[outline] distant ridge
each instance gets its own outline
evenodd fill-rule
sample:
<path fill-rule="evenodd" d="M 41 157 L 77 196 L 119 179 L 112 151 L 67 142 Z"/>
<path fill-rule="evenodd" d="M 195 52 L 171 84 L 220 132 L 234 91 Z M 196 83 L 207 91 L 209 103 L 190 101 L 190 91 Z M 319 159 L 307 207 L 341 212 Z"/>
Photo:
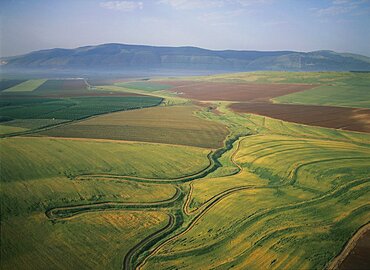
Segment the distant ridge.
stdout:
<path fill-rule="evenodd" d="M 111 43 L 94 46 L 86 46 L 73 49 L 64 49 L 60 48 L 37 51 L 22 55 L 2 58 L 0 62 L 2 70 L 61 70 L 129 71 L 152 70 L 183 70 L 216 71 L 250 71 L 265 70 L 288 71 L 370 71 L 370 58 L 362 55 L 335 52 L 326 50 L 309 52 L 281 51 L 247 51 L 225 50 L 220 51 L 210 50 L 194 47 L 166 47 L 139 45 L 132 45 Z"/>

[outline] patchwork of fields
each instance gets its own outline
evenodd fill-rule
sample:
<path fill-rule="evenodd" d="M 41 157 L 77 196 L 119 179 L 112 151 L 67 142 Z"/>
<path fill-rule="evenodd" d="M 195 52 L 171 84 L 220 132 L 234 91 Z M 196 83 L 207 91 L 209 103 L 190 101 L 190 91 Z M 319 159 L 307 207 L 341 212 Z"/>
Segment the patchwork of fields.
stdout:
<path fill-rule="evenodd" d="M 6 136 L 11 135 L 23 134 L 41 129 L 57 126 L 65 122 L 69 122 L 111 112 L 136 109 L 141 108 L 155 106 L 162 102 L 162 98 L 150 96 L 141 95 L 133 93 L 100 91 L 88 88 L 86 81 L 81 79 L 72 79 L 68 80 L 32 80 L 22 81 L 13 87 L 11 84 L 15 80 L 5 81 L 3 85 L 10 86 L 1 92 L 0 97 L 0 135 Z"/>
<path fill-rule="evenodd" d="M 364 87 L 370 78 L 368 74 L 323 72 L 315 73 L 257 72 L 174 79 L 150 80 L 91 79 L 0 80 L 0 91 L 1 219 L 1 269 L 269 269 L 326 269 L 341 252 L 353 235 L 370 221 L 370 119 Z M 370 264 L 362 256 L 345 265 Z M 356 251 L 362 254 L 361 244 Z M 344 91 L 347 86 L 354 91 Z M 273 104 L 277 102 L 294 104 Z"/>

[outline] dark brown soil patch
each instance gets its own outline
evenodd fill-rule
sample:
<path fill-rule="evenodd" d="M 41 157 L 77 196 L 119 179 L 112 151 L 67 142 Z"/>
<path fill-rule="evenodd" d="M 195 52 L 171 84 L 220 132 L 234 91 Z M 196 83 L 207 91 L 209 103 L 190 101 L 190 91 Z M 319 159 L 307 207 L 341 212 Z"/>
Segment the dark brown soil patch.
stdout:
<path fill-rule="evenodd" d="M 247 113 L 251 113 L 270 117 L 286 121 L 310 125 L 340 129 L 355 131 L 368 132 L 370 133 L 370 109 L 362 109 L 352 108 L 321 106 L 299 105 L 278 104 L 264 103 L 235 103 L 230 105 L 231 109 L 237 112 Z"/>
<path fill-rule="evenodd" d="M 361 237 L 357 242 L 354 248 L 348 255 L 340 265 L 338 268 L 340 270 L 349 270 L 353 269 L 364 270 L 370 269 L 370 230 L 363 235 Z"/>
<path fill-rule="evenodd" d="M 241 83 L 231 83 L 209 82 L 197 82 L 185 81 L 169 82 L 165 81 L 161 83 L 175 86 L 170 91 L 174 92 L 181 96 L 192 99 L 203 100 L 240 101 L 267 101 L 272 98 L 292 93 L 311 89 L 317 85 L 301 84 L 263 84 Z"/>
<path fill-rule="evenodd" d="M 124 92 L 117 92 L 111 91 L 113 92 L 105 91 L 95 91 L 91 90 L 89 91 L 78 92 L 72 93 L 70 92 L 66 93 L 62 93 L 46 95 L 41 95 L 44 97 L 50 97 L 54 98 L 61 97 L 107 97 L 105 96 L 112 97 L 117 97 L 136 96 L 146 96 L 146 95 Z"/>

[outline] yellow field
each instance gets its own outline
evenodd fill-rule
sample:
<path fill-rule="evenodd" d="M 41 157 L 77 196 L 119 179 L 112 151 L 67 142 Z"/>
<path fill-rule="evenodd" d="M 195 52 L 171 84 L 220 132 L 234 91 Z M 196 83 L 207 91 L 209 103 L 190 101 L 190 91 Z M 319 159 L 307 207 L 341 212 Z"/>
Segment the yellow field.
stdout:
<path fill-rule="evenodd" d="M 53 223 L 48 220 L 43 213 L 37 213 L 24 217 L 15 217 L 9 220 L 2 221 L 1 239 L 2 247 L 1 251 L 2 269 L 121 269 L 123 255 L 140 239 L 165 226 L 168 221 L 167 215 L 159 212 L 116 211 L 114 212 L 90 213 L 78 216 L 62 223 Z"/>
<path fill-rule="evenodd" d="M 221 116 L 230 121 L 244 123 L 250 130 L 260 134 L 245 137 L 234 143 L 233 148 L 224 155 L 229 159 L 220 158 L 228 170 L 220 169 L 221 173 L 214 172 L 203 179 L 196 180 L 189 184 L 190 191 L 182 209 L 189 218 L 183 231 L 179 231 L 158 247 L 140 264 L 141 269 L 165 269 L 169 268 L 192 269 L 232 269 L 313 269 L 322 268 L 337 254 L 354 231 L 370 220 L 368 198 L 370 187 L 370 139 L 369 135 L 302 126 L 256 116 L 238 116 L 231 114 Z M 233 174 L 227 175 L 227 170 Z"/>
<path fill-rule="evenodd" d="M 1 135 L 17 132 L 25 131 L 28 129 L 24 128 L 11 126 L 4 125 L 0 125 L 0 135 Z"/>

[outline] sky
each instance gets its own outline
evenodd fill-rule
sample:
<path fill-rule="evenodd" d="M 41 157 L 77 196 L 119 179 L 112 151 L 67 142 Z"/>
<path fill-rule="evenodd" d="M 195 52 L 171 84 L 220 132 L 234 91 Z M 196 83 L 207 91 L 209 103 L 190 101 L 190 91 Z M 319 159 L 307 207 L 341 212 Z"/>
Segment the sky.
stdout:
<path fill-rule="evenodd" d="M 139 44 L 165 46 L 193 46 L 211 49 L 261 50 L 265 51 L 286 50 L 302 51 L 327 50 L 356 53 L 370 56 L 370 0 L 142 0 L 138 1 L 72 0 L 0 0 L 0 56 L 8 56 L 22 54 L 36 50 L 52 48 L 73 48 L 81 46 L 111 43 Z"/>

